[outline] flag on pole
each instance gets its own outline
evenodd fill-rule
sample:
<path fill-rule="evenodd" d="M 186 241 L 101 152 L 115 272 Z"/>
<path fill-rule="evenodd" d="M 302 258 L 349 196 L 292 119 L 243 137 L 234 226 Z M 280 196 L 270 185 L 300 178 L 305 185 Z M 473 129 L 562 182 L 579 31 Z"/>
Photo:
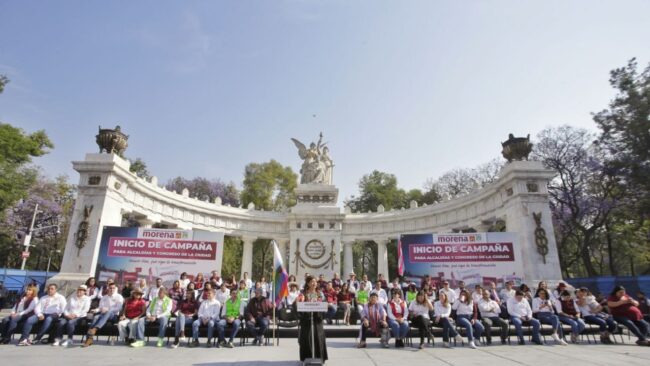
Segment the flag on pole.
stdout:
<path fill-rule="evenodd" d="M 398 249 L 398 274 L 399 276 L 403 276 L 404 272 L 404 261 L 402 247 L 401 236 L 400 234 L 398 241 L 398 246 L 397 251 Z"/>
<path fill-rule="evenodd" d="M 275 304 L 277 306 L 281 303 L 284 297 L 288 296 L 288 275 L 286 271 L 283 266 L 282 256 L 278 247 L 277 242 L 273 241 L 274 259 L 274 279 L 273 284 L 274 288 Z"/>

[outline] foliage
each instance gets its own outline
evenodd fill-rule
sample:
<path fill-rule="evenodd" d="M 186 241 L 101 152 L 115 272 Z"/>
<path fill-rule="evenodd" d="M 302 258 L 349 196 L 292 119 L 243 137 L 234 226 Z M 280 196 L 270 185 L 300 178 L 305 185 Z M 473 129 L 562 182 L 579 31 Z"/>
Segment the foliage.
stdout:
<path fill-rule="evenodd" d="M 4 89 L 7 83 L 9 83 L 9 79 L 5 76 L 7 75 L 0 75 L 0 95 L 4 90 Z"/>
<path fill-rule="evenodd" d="M 241 271 L 243 252 L 243 245 L 240 239 L 236 237 L 226 236 L 224 240 L 224 250 L 221 274 L 224 279 L 234 275 L 238 278 L 240 277 Z"/>
<path fill-rule="evenodd" d="M 297 176 L 290 167 L 285 167 L 275 160 L 263 163 L 251 163 L 246 166 L 242 192 L 241 193 L 241 200 L 245 208 L 251 201 L 257 209 L 272 211 L 282 211 L 296 204 L 295 190 L 297 186 Z"/>
<path fill-rule="evenodd" d="M 4 123 L 0 123 L 0 214 L 20 199 L 26 197 L 28 188 L 35 181 L 37 174 L 34 168 L 29 167 L 28 165 L 33 157 L 41 156 L 47 153 L 49 148 L 53 148 L 53 145 L 43 130 L 28 134 L 23 131 L 23 130 Z"/>
<path fill-rule="evenodd" d="M 499 173 L 504 164 L 502 159 L 496 158 L 486 163 L 482 164 L 475 168 L 454 169 L 445 173 L 437 179 L 429 179 L 424 185 L 431 191 L 436 191 L 442 198 L 449 199 L 456 198 L 470 193 L 475 190 L 482 188 L 492 183 L 498 179 Z"/>
<path fill-rule="evenodd" d="M 191 197 L 197 197 L 202 200 L 207 200 L 214 201 L 215 198 L 220 197 L 223 204 L 227 204 L 233 206 L 239 206 L 239 193 L 234 183 L 230 183 L 226 184 L 219 179 L 209 179 L 201 177 L 196 177 L 190 180 L 179 176 L 170 180 L 166 185 L 167 190 L 175 191 L 180 193 L 184 189 L 188 189 Z"/>
<path fill-rule="evenodd" d="M 130 168 L 129 167 L 130 172 L 134 173 L 140 178 L 147 179 L 151 178 L 151 176 L 148 170 L 146 163 L 140 158 L 137 158 L 134 160 L 129 159 L 130 165 L 131 163 Z"/>

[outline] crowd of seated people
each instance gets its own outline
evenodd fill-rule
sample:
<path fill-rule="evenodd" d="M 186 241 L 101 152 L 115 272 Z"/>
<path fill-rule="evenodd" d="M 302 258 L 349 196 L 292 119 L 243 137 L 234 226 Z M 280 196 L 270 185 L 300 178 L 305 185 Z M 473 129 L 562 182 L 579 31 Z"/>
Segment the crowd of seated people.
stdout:
<path fill-rule="evenodd" d="M 588 325 L 597 328 L 602 344 L 612 344 L 612 335 L 622 327 L 635 337 L 637 345 L 648 346 L 650 302 L 641 291 L 633 298 L 620 286 L 616 286 L 607 298 L 595 296 L 586 288 L 571 289 L 563 282 L 552 290 L 544 280 L 533 290 L 524 284 L 517 286 L 509 280 L 500 288 L 493 282 L 466 288 L 464 282 L 443 280 L 437 283 L 427 276 L 414 283 L 397 277 L 390 283 L 381 275 L 372 283 L 365 274 L 360 280 L 350 272 L 347 279 L 342 279 L 336 274 L 329 280 L 319 275 L 317 288 L 320 298 L 329 305 L 325 318 L 330 325 L 336 317 L 345 325 L 359 324 L 359 348 L 366 348 L 368 337 L 377 336 L 382 347 L 388 348 L 392 337 L 396 348 L 404 347 L 411 330 L 418 331 L 420 348 L 433 343 L 433 327 L 441 328 L 444 348 L 461 343 L 472 349 L 492 345 L 492 332 L 499 334 L 501 344 L 508 344 L 511 335 L 516 337 L 516 344 L 526 345 L 525 330 L 529 331 L 532 344 L 543 344 L 542 325 L 550 327 L 550 338 L 558 345 L 577 344 Z M 300 296 L 304 283 L 298 283 L 294 275 L 289 277 L 289 293 L 277 308 L 271 301 L 271 288 L 264 278 L 253 282 L 246 273 L 239 281 L 233 276 L 223 280 L 215 270 L 208 275 L 198 274 L 192 277 L 185 272 L 165 286 L 163 279 L 157 278 L 150 284 L 143 278 L 125 284 L 121 289 L 110 279 L 100 285 L 91 277 L 66 299 L 54 283 L 46 286 L 46 293 L 39 299 L 36 288 L 29 286 L 0 325 L 0 344 L 9 344 L 14 331 L 21 334 L 17 344 L 21 346 L 47 342 L 55 346 L 72 346 L 75 333 L 85 328 L 85 339 L 81 346 L 90 348 L 101 330 L 109 323 L 117 327 L 119 340 L 132 347 L 145 346 L 145 330 L 150 328 L 155 335 L 157 347 L 163 347 L 167 329 L 173 334 L 172 349 L 187 341 L 187 347 L 200 347 L 201 330 L 207 334 L 206 347 L 234 348 L 234 338 L 244 329 L 252 336 L 254 345 L 263 345 L 275 310 L 290 309 Z M 29 339 L 34 326 L 36 335 Z"/>

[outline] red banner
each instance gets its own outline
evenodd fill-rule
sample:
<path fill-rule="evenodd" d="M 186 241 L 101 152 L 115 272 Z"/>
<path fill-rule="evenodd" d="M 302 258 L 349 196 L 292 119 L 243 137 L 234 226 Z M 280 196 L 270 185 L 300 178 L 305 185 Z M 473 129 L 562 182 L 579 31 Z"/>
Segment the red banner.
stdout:
<path fill-rule="evenodd" d="M 108 255 L 114 257 L 144 257 L 159 258 L 182 259 L 192 259 L 213 260 L 216 258 L 217 242 L 165 239 L 156 239 L 124 237 L 111 237 L 109 241 L 108 250 Z"/>
<path fill-rule="evenodd" d="M 506 262 L 515 260 L 512 243 L 466 243 L 461 244 L 409 244 L 409 257 L 411 262 L 448 262 L 452 261 L 461 262 Z"/>

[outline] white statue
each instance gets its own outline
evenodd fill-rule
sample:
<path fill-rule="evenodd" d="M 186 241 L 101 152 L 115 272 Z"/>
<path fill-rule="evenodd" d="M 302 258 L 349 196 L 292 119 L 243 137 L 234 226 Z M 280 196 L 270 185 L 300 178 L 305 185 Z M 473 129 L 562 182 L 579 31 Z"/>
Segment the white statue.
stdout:
<path fill-rule="evenodd" d="M 312 142 L 308 148 L 298 140 L 294 138 L 291 139 L 297 148 L 300 158 L 304 160 L 300 171 L 301 175 L 301 184 L 331 184 L 333 164 L 331 159 L 329 156 L 329 150 L 322 141 L 323 136 L 321 131 L 317 144 Z"/>

